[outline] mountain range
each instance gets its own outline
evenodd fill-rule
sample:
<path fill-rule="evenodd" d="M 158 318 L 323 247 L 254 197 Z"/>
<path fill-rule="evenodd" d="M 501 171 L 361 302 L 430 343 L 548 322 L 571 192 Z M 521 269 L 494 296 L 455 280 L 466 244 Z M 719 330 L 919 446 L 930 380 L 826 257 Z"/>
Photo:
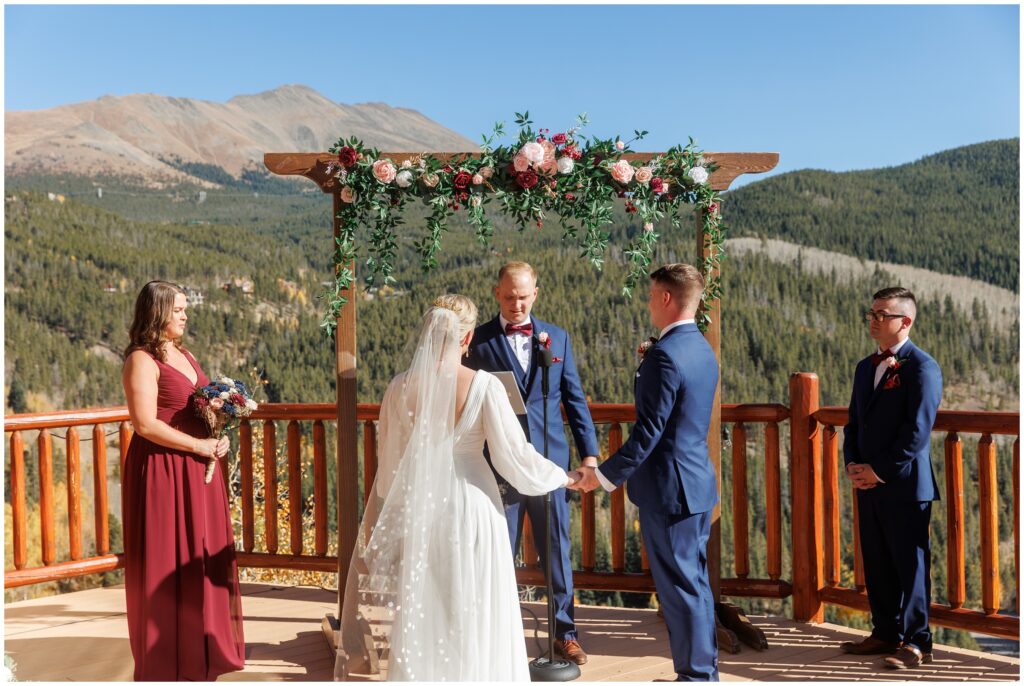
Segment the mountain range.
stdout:
<path fill-rule="evenodd" d="M 356 136 L 379 149 L 466 151 L 477 150 L 477 144 L 411 109 L 392 107 L 383 103 L 339 104 L 303 85 L 286 85 L 262 93 L 236 96 L 224 103 L 151 94 L 114 95 L 39 111 L 13 111 L 5 113 L 5 174 L 12 175 L 35 173 L 105 174 L 139 178 L 151 185 L 189 181 L 208 186 L 210 182 L 191 177 L 181 162 L 217 166 L 236 178 L 246 169 L 261 168 L 265 151 L 323 151 L 342 137 Z"/>

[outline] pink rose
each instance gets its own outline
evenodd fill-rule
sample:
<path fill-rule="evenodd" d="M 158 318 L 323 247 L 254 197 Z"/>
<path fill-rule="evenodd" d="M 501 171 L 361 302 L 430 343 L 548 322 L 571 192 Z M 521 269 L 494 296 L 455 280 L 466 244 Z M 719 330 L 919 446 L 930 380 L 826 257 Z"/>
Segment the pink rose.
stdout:
<path fill-rule="evenodd" d="M 624 149 L 625 145 L 623 141 L 619 140 L 615 141 L 615 146 L 617 150 L 621 151 Z"/>
<path fill-rule="evenodd" d="M 481 173 L 476 173 L 478 174 L 473 175 L 472 182 L 475 185 L 480 185 L 484 183 L 484 178 Z"/>
<path fill-rule="evenodd" d="M 533 142 L 529 142 L 524 145 L 520 151 L 519 154 L 526 158 L 529 163 L 536 165 L 544 161 L 545 157 L 545 151 L 543 146 L 539 143 Z"/>
<path fill-rule="evenodd" d="M 553 160 L 555 157 L 556 149 L 554 144 L 550 141 L 546 140 L 542 140 L 540 144 L 543 149 L 544 161 Z"/>
<path fill-rule="evenodd" d="M 637 169 L 634 177 L 638 184 L 645 184 L 651 181 L 653 177 L 653 174 L 650 167 L 645 166 Z"/>
<path fill-rule="evenodd" d="M 484 167 L 479 170 L 479 174 L 486 180 L 491 178 L 493 174 L 493 168 L 489 167 Z"/>
<path fill-rule="evenodd" d="M 557 173 L 558 169 L 557 161 L 553 159 L 547 160 L 546 158 L 538 167 L 539 172 L 546 175 L 553 175 Z"/>
<path fill-rule="evenodd" d="M 222 408 L 224 404 L 224 400 L 218 397 L 216 397 L 210 400 L 210 407 L 215 410 Z"/>
<path fill-rule="evenodd" d="M 551 142 L 557 145 L 561 145 L 565 143 L 567 139 L 566 135 L 563 133 L 559 133 L 552 136 Z"/>
<path fill-rule="evenodd" d="M 345 186 L 341 191 L 340 196 L 341 200 L 346 203 L 350 204 L 356 201 L 356 194 L 353 189 L 349 186 Z"/>
<path fill-rule="evenodd" d="M 635 172 L 634 168 L 627 160 L 620 160 L 610 166 L 611 174 L 614 180 L 624 185 L 628 184 L 633 179 Z"/>
<path fill-rule="evenodd" d="M 516 155 L 513 159 L 513 167 L 516 172 L 522 172 L 526 171 L 529 167 L 529 160 L 521 153 Z"/>
<path fill-rule="evenodd" d="M 372 166 L 372 171 L 375 178 L 380 182 L 385 184 L 389 184 L 395 179 L 397 171 L 394 165 L 388 160 L 377 160 Z"/>

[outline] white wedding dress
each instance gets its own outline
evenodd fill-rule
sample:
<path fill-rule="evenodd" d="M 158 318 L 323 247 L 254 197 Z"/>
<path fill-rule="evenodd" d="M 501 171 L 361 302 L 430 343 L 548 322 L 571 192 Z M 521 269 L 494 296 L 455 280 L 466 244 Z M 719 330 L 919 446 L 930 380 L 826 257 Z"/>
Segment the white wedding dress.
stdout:
<path fill-rule="evenodd" d="M 484 371 L 474 374 L 460 419 L 454 423 L 454 401 L 447 427 L 440 428 L 417 410 L 449 409 L 449 401 L 434 403 L 447 375 L 433 373 L 424 385 L 410 380 L 416 365 L 396 377 L 390 384 L 381 406 L 379 470 L 346 588 L 336 678 L 375 674 L 391 681 L 530 681 L 525 640 L 505 513 L 495 478 L 482 453 L 486 441 L 494 468 L 522 494 L 539 495 L 566 485 L 566 472 L 539 454 L 527 441 L 499 379 Z"/>

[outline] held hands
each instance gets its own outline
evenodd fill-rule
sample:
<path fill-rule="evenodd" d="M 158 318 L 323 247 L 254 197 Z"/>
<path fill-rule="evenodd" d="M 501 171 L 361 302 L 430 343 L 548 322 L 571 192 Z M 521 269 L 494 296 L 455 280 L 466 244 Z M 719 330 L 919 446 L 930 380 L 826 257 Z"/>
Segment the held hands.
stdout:
<path fill-rule="evenodd" d="M 575 481 L 567 487 L 581 492 L 590 492 L 601 485 L 596 475 L 596 467 L 592 466 L 582 465 L 569 476 Z"/>
<path fill-rule="evenodd" d="M 870 465 L 866 463 L 851 463 L 846 466 L 846 471 L 854 487 L 861 490 L 868 490 L 875 487 L 879 484 L 884 484 Z"/>

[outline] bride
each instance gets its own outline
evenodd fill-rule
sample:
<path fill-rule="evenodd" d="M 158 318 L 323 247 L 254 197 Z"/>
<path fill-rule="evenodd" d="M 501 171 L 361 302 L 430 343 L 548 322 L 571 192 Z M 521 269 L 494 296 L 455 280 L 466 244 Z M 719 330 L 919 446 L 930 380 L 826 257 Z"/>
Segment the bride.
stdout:
<path fill-rule="evenodd" d="M 537 496 L 574 482 L 559 466 L 541 456 L 527 441 L 500 381 L 490 374 L 461 366 L 476 324 L 477 308 L 466 296 L 448 294 L 437 298 L 423 317 L 411 366 L 392 380 L 381 404 L 379 425 L 380 445 L 377 475 L 369 494 L 344 593 L 335 678 L 358 679 L 376 675 L 395 681 L 530 681 L 524 635 L 505 516 L 495 478 L 482 453 L 486 441 L 494 468 L 521 493 Z"/>

